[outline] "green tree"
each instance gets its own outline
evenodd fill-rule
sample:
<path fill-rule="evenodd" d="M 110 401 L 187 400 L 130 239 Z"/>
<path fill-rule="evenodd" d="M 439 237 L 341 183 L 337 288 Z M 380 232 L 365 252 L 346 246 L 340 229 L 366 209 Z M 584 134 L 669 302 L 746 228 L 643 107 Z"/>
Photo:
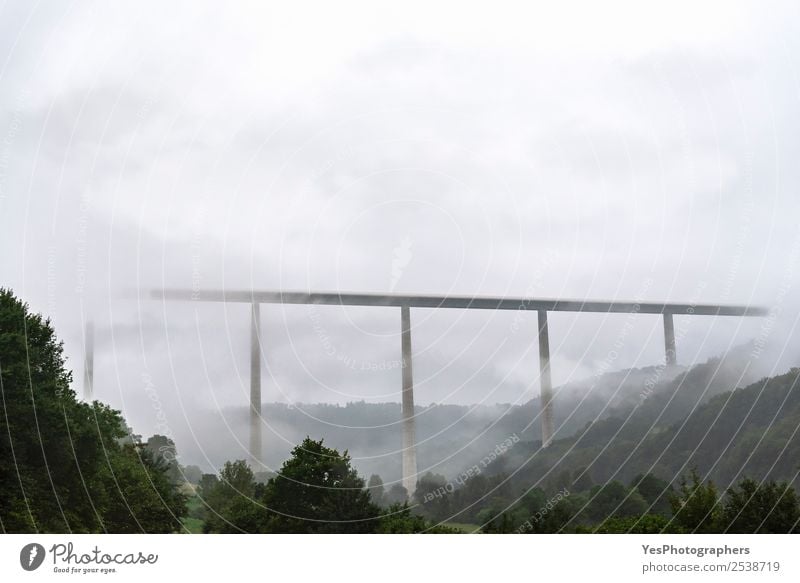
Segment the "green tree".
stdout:
<path fill-rule="evenodd" d="M 407 503 L 401 504 L 393 504 L 386 509 L 380 517 L 376 531 L 378 534 L 403 534 L 416 533 L 439 534 L 448 534 L 457 533 L 457 530 L 442 525 L 432 524 L 426 521 L 424 517 L 412 514 L 411 510 Z"/>
<path fill-rule="evenodd" d="M 583 467 L 573 472 L 573 482 L 570 489 L 579 492 L 589 491 L 594 485 L 590 472 L 588 467 Z"/>
<path fill-rule="evenodd" d="M 176 446 L 173 440 L 166 436 L 156 434 L 147 439 L 145 446 L 150 452 L 153 458 L 163 462 L 171 481 L 175 484 L 181 483 L 185 480 L 177 460 L 178 455 Z"/>
<path fill-rule="evenodd" d="M 639 474 L 633 479 L 630 485 L 633 488 L 640 494 L 650 507 L 649 512 L 653 514 L 660 514 L 666 516 L 671 515 L 671 508 L 669 500 L 669 496 L 672 491 L 672 486 L 667 482 L 649 473 L 647 474 Z"/>
<path fill-rule="evenodd" d="M 336 449 L 325 447 L 322 440 L 316 441 L 307 437 L 301 444 L 293 449 L 291 458 L 284 462 L 277 476 L 267 483 L 263 499 L 270 513 L 266 531 L 280 533 L 308 533 L 321 532 L 362 533 L 375 531 L 380 510 L 371 500 L 363 480 L 352 467 L 347 451 L 340 454 Z"/>
<path fill-rule="evenodd" d="M 586 512 L 588 518 L 594 522 L 601 522 L 614 516 L 618 517 L 637 516 L 645 512 L 648 505 L 640 494 L 635 490 L 630 490 L 618 481 L 612 481 L 602 486 L 595 486 L 592 490 L 592 497 Z"/>
<path fill-rule="evenodd" d="M 525 494 L 520 505 L 524 511 L 515 511 L 514 528 L 524 534 L 537 534 L 567 532 L 575 528 L 574 520 L 579 511 L 586 503 L 585 495 L 571 493 L 567 490 L 563 490 L 549 497 L 541 488 L 534 488 Z"/>
<path fill-rule="evenodd" d="M 721 508 L 718 502 L 719 497 L 717 489 L 712 481 L 702 482 L 696 469 L 692 468 L 688 480 L 685 476 L 681 478 L 679 487 L 676 493 L 670 495 L 670 502 L 674 516 L 674 522 L 681 528 L 690 533 L 712 533 L 719 532 L 719 523 Z"/>
<path fill-rule="evenodd" d="M 2 399 L 0 422 L 0 528 L 3 532 L 171 532 L 181 527 L 178 517 L 185 513 L 185 500 L 165 477 L 166 469 L 144 454 L 118 412 L 96 401 L 90 404 L 78 401 L 70 385 L 72 376 L 65 366 L 63 348 L 48 320 L 30 312 L 28 306 L 17 299 L 10 290 L 0 289 L 0 392 Z"/>
<path fill-rule="evenodd" d="M 478 520 L 482 522 L 481 532 L 489 534 L 505 534 L 514 532 L 518 528 L 517 523 L 511 513 L 507 512 L 499 512 L 493 508 L 489 508 L 483 510 L 478 516 Z"/>
<path fill-rule="evenodd" d="M 174 485 L 165 461 L 152 455 L 150 451 L 139 446 L 126 445 L 121 448 L 109 451 L 109 471 L 105 478 L 108 498 L 103 515 L 102 525 L 104 530 L 111 533 L 169 533 L 181 529 L 180 517 L 186 514 L 186 498 Z"/>
<path fill-rule="evenodd" d="M 394 483 L 384 495 L 383 500 L 383 505 L 390 506 L 396 504 L 402 505 L 408 501 L 408 494 L 406 488 L 399 483 Z"/>
<path fill-rule="evenodd" d="M 206 495 L 210 494 L 210 493 L 218 481 L 218 477 L 214 474 L 202 474 L 198 486 L 200 494 Z"/>
<path fill-rule="evenodd" d="M 201 498 L 207 507 L 203 529 L 207 533 L 255 533 L 264 532 L 268 518 L 268 514 L 263 504 L 256 499 L 256 484 L 253 473 L 245 460 L 239 460 L 232 462 L 226 462 L 216 482 L 209 480 L 202 491 Z"/>
<path fill-rule="evenodd" d="M 728 491 L 723 510 L 721 522 L 725 531 L 735 533 L 761 533 L 784 534 L 798 532 L 800 520 L 800 509 L 795 491 L 787 482 L 777 483 L 773 481 L 761 484 L 751 479 L 744 479 Z"/>
<path fill-rule="evenodd" d="M 442 475 L 427 472 L 418 480 L 416 489 L 413 495 L 413 500 L 417 504 L 418 511 L 428 518 L 437 522 L 446 520 L 451 516 L 450 505 L 450 498 L 448 490 L 446 478 Z"/>
<path fill-rule="evenodd" d="M 627 534 L 625 533 L 637 534 L 682 533 L 681 529 L 664 516 L 656 514 L 646 514 L 641 516 L 613 517 L 606 520 L 596 527 L 581 528 L 581 532 L 589 532 L 603 534 Z"/>

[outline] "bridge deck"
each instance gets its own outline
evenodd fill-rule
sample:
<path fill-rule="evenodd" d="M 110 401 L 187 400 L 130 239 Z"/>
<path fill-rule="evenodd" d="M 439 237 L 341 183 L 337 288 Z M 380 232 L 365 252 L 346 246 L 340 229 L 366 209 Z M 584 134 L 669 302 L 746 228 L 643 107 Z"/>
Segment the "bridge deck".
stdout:
<path fill-rule="evenodd" d="M 574 312 L 659 314 L 735 316 L 766 316 L 766 308 L 754 306 L 625 301 L 615 300 L 607 301 L 591 300 L 449 295 L 450 296 L 335 292 L 316 292 L 265 290 L 202 290 L 170 289 L 153 291 L 151 296 L 157 299 L 196 301 L 255 303 L 336 305 L 349 306 L 382 306 L 399 307 L 553 311 Z"/>

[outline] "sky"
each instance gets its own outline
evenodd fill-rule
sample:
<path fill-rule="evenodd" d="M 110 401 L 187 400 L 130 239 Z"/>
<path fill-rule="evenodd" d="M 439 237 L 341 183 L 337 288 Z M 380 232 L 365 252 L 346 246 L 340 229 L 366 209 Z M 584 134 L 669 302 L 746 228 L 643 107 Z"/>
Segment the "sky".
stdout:
<path fill-rule="evenodd" d="M 81 392 L 84 321 L 96 323 L 95 397 L 120 408 L 139 433 L 153 433 L 167 418 L 176 428 L 190 423 L 193 413 L 246 405 L 249 393 L 249 312 L 247 306 L 153 301 L 149 291 L 156 288 L 325 290 L 753 304 L 771 308 L 769 319 L 677 317 L 679 364 L 691 365 L 754 339 L 769 349 L 759 353 L 765 374 L 800 365 L 797 292 L 800 256 L 800 38 L 798 5 L 727 2 L 597 3 L 368 3 L 31 2 L 14 0 L 0 4 L 0 280 L 54 323 Z M 400 314 L 397 309 L 296 306 L 262 306 L 263 400 L 302 404 L 399 401 Z M 411 311 L 416 403 L 523 403 L 539 393 L 535 314 L 415 309 Z M 657 315 L 556 314 L 549 317 L 554 380 L 557 385 L 605 370 L 657 364 L 664 359 L 663 332 Z"/>

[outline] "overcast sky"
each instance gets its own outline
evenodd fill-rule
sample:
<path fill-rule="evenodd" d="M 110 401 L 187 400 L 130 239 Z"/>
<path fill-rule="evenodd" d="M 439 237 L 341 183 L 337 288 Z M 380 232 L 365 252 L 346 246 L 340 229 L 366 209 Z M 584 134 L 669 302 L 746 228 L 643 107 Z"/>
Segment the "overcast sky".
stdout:
<path fill-rule="evenodd" d="M 800 262 L 800 8 L 795 4 L 665 2 L 646 8 L 640 2 L 579 5 L 551 2 L 534 9 L 496 3 L 479 8 L 426 2 L 350 5 L 340 3 L 247 5 L 146 2 L 10 2 L 0 4 L 0 283 L 51 317 L 64 344 L 80 390 L 82 321 L 90 316 L 97 324 L 96 397 L 122 408 L 139 433 L 151 433 L 157 424 L 154 399 L 176 425 L 193 410 L 246 404 L 248 392 L 248 310 L 242 306 L 160 304 L 146 298 L 153 287 L 291 289 L 479 294 L 764 304 L 776 308 L 772 320 L 679 318 L 678 362 L 688 365 L 760 336 L 771 344 L 764 366 L 778 370 L 800 364 L 800 347 L 795 330 Z M 266 306 L 262 308 L 265 401 L 294 402 L 399 401 L 399 313 L 397 309 Z M 524 402 L 539 393 L 535 317 L 511 313 L 412 310 L 416 402 Z M 659 364 L 663 359 L 663 334 L 659 317 L 553 314 L 550 323 L 555 383 L 590 375 L 599 369 Z"/>

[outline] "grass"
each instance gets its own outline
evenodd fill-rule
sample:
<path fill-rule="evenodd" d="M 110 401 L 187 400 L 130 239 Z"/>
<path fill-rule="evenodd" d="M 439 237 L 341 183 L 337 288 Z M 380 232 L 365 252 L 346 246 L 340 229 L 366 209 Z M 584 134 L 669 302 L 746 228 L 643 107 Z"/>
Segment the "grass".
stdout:
<path fill-rule="evenodd" d="M 204 506 L 200 499 L 193 490 L 188 495 L 186 506 L 187 506 L 187 516 L 181 518 L 181 521 L 187 530 L 193 534 L 201 534 L 204 523 L 201 517 L 203 513 Z"/>

